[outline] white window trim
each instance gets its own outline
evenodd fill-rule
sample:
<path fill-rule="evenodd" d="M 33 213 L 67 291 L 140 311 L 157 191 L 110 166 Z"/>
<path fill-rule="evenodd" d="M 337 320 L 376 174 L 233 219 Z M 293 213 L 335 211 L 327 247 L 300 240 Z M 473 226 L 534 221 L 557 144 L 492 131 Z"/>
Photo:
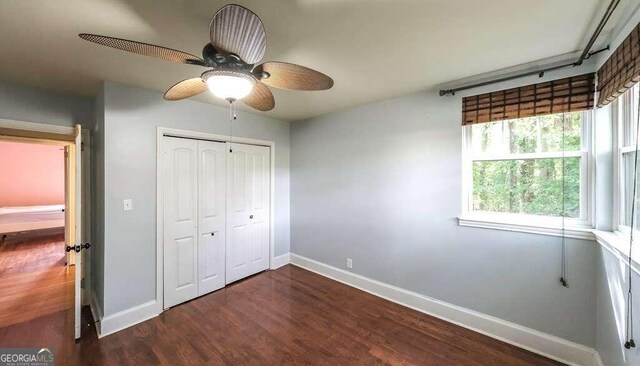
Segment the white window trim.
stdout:
<path fill-rule="evenodd" d="M 613 231 L 615 232 L 594 230 L 593 232 L 598 243 L 614 255 L 627 266 L 629 258 L 628 256 L 629 246 L 629 234 L 619 231 Z M 636 250 L 632 254 L 631 269 L 639 275 L 640 275 L 640 251 Z M 634 237 L 640 234 L 637 230 L 634 233 Z"/>
<path fill-rule="evenodd" d="M 473 214 L 462 215 L 458 219 L 459 225 L 462 226 L 500 230 L 562 237 L 591 240 L 595 239 L 592 226 L 587 225 L 583 226 L 578 224 L 573 224 L 569 225 L 568 220 L 564 229 L 557 221 L 541 220 L 542 217 L 531 215 L 505 214 L 493 214 L 485 213 Z"/>
<path fill-rule="evenodd" d="M 593 230 L 597 243 L 610 252 L 627 267 L 629 262 L 629 256 L 630 230 L 629 226 L 622 225 L 625 210 L 623 202 L 624 196 L 624 188 L 625 180 L 623 176 L 622 159 L 623 154 L 635 151 L 635 146 L 624 146 L 623 119 L 626 113 L 623 109 L 622 100 L 627 96 L 618 98 L 611 103 L 611 113 L 613 132 L 613 217 L 612 225 L 615 231 L 609 231 Z M 640 275 L 640 250 L 635 250 L 632 254 L 631 265 L 631 269 L 635 272 Z M 634 238 L 640 238 L 640 232 L 636 229 L 634 232 Z"/>
<path fill-rule="evenodd" d="M 559 158 L 563 156 L 562 152 L 554 152 L 519 154 L 489 154 L 471 159 L 471 126 L 463 126 L 462 179 L 462 214 L 458 218 L 459 225 L 464 226 L 545 235 L 592 240 L 596 239 L 593 230 L 593 220 L 595 216 L 595 171 L 593 153 L 595 140 L 592 135 L 594 115 L 594 111 L 586 111 L 582 127 L 583 146 L 581 151 L 563 153 L 565 157 L 581 157 L 581 174 L 587 174 L 586 178 L 581 180 L 581 218 L 564 218 L 564 227 L 562 217 L 554 217 L 520 214 L 481 212 L 476 212 L 472 210 L 473 205 L 472 178 L 473 161 L 504 160 L 534 158 Z"/>

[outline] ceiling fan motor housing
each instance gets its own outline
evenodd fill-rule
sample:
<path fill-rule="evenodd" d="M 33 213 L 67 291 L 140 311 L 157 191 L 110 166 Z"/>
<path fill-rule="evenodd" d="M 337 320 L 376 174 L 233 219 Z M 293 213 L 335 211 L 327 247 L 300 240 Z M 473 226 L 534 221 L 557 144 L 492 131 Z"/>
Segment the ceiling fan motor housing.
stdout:
<path fill-rule="evenodd" d="M 203 58 L 208 66 L 215 69 L 231 70 L 238 71 L 250 72 L 253 66 L 245 62 L 237 55 L 233 53 L 219 51 L 209 42 L 203 49 Z"/>

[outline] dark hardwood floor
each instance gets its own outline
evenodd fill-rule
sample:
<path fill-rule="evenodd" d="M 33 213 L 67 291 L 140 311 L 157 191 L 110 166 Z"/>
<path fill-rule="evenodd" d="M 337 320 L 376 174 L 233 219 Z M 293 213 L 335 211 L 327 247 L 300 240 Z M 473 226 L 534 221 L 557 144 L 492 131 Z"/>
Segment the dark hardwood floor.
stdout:
<path fill-rule="evenodd" d="M 213 293 L 168 310 L 156 318 L 98 340 L 87 309 L 83 311 L 84 325 L 80 344 L 72 341 L 73 316 L 69 310 L 0 329 L 0 347 L 50 347 L 55 353 L 56 365 L 143 365 L 156 364 L 179 365 L 284 365 L 376 365 L 383 364 L 406 365 L 557 365 L 557 362 L 387 301 L 291 265 L 260 274 Z"/>
<path fill-rule="evenodd" d="M 0 328 L 71 308 L 74 304 L 74 266 L 65 266 L 64 234 L 30 233 L 11 235 L 0 244 Z"/>

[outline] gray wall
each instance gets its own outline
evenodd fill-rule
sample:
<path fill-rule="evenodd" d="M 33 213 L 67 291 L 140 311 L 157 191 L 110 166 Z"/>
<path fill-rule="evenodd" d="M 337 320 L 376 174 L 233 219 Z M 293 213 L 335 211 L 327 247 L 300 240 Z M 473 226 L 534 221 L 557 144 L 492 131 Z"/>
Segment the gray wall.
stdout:
<path fill-rule="evenodd" d="M 634 308 L 634 324 L 636 348 L 626 350 L 623 346 L 625 339 L 625 314 L 628 285 L 628 268 L 625 262 L 602 246 L 598 251 L 597 262 L 597 343 L 596 347 L 604 365 L 640 365 L 640 302 L 638 294 L 640 293 L 640 275 L 636 272 L 632 272 L 633 280 L 633 291 L 635 295 Z"/>
<path fill-rule="evenodd" d="M 458 226 L 456 218 L 461 214 L 462 155 L 461 95 L 443 98 L 434 93 L 415 94 L 291 124 L 291 252 L 346 270 L 346 257 L 353 258 L 353 272 L 435 298 L 526 326 L 589 346 L 595 346 L 595 291 L 597 247 L 594 242 L 568 239 L 568 290 L 559 285 L 561 238 Z M 546 78 L 556 78 L 591 71 L 583 67 L 563 73 L 549 73 Z M 537 77 L 517 81 L 522 85 L 540 81 Z M 515 85 L 511 83 L 493 86 L 496 90 Z M 474 93 L 488 90 L 476 89 Z"/>
<path fill-rule="evenodd" d="M 104 316 L 109 315 L 155 299 L 156 281 L 156 134 L 158 126 L 228 135 L 228 109 L 192 101 L 166 102 L 160 93 L 108 82 L 104 86 L 104 183 L 105 189 L 104 197 Z M 238 136 L 275 141 L 275 255 L 289 252 L 290 231 L 289 222 L 289 123 L 244 112 L 238 112 L 238 120 L 234 122 L 234 135 Z M 126 198 L 133 199 L 133 211 L 123 212 L 122 200 Z"/>
<path fill-rule="evenodd" d="M 0 82 L 0 118 L 12 120 L 67 126 L 73 126 L 79 123 L 90 129 L 94 123 L 93 98 L 74 96 L 10 83 Z"/>

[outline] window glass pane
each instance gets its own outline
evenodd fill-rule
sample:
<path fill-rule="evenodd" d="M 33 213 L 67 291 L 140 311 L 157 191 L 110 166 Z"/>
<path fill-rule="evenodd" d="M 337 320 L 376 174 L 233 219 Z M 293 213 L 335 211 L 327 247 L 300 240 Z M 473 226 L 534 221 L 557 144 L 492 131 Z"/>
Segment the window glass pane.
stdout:
<path fill-rule="evenodd" d="M 559 158 L 548 159 L 507 160 L 495 161 L 474 161 L 473 166 L 473 211 L 481 211 L 526 214 L 552 216 L 562 216 L 563 208 L 563 159 Z M 580 158 L 566 158 L 564 162 L 565 180 L 564 211 L 566 217 L 575 218 L 580 218 Z"/>
<path fill-rule="evenodd" d="M 533 153 L 537 151 L 538 142 L 540 138 L 539 117 L 532 117 L 528 118 L 523 118 L 515 120 L 506 121 L 507 128 L 506 135 L 507 133 L 509 144 L 509 153 Z"/>
<path fill-rule="evenodd" d="M 636 128 L 638 104 L 638 95 L 639 87 L 637 83 L 635 86 L 623 94 L 618 100 L 620 103 L 620 107 L 618 110 L 618 117 L 621 118 L 623 132 L 622 136 L 623 146 L 628 147 L 635 146 L 636 138 Z"/>
<path fill-rule="evenodd" d="M 636 143 L 636 131 L 639 87 L 637 83 L 633 88 L 630 89 L 614 101 L 614 106 L 621 129 L 621 143 L 623 148 L 634 148 Z M 633 179 L 635 151 L 629 151 L 621 154 L 619 178 L 621 183 L 621 191 L 617 198 L 619 200 L 620 216 L 619 224 L 625 226 L 630 226 L 633 197 Z M 640 227 L 640 200 L 636 199 L 636 209 L 634 227 Z M 636 197 L 640 196 L 640 191 L 637 192 Z"/>
<path fill-rule="evenodd" d="M 581 151 L 581 133 L 583 114 L 582 112 L 573 112 L 571 113 L 557 114 L 540 116 L 539 126 L 540 140 L 540 152 L 555 152 L 563 150 L 563 138 L 564 140 L 564 151 Z"/>
<path fill-rule="evenodd" d="M 474 154 L 483 153 L 496 154 L 505 153 L 504 145 L 503 122 L 497 122 L 493 123 L 488 123 L 473 125 L 471 126 L 472 130 L 472 151 Z"/>
<path fill-rule="evenodd" d="M 472 130 L 472 150 L 474 154 L 497 154 L 520 153 L 553 152 L 563 151 L 563 140 L 566 151 L 581 151 L 581 133 L 583 112 L 572 112 L 532 117 L 475 125 L 471 126 Z M 564 137 L 563 134 L 563 123 L 564 125 Z"/>
<path fill-rule="evenodd" d="M 622 225 L 626 226 L 630 225 L 631 212 L 632 208 L 631 202 L 633 201 L 633 182 L 634 162 L 635 152 L 623 153 L 622 165 L 625 172 L 623 175 L 624 177 L 623 187 L 624 193 L 623 197 L 624 201 L 623 208 L 624 206 L 624 214 L 622 220 Z M 640 170 L 639 172 L 639 176 L 637 180 L 636 207 L 634 227 L 640 227 L 640 198 L 639 200 L 640 192 Z"/>

